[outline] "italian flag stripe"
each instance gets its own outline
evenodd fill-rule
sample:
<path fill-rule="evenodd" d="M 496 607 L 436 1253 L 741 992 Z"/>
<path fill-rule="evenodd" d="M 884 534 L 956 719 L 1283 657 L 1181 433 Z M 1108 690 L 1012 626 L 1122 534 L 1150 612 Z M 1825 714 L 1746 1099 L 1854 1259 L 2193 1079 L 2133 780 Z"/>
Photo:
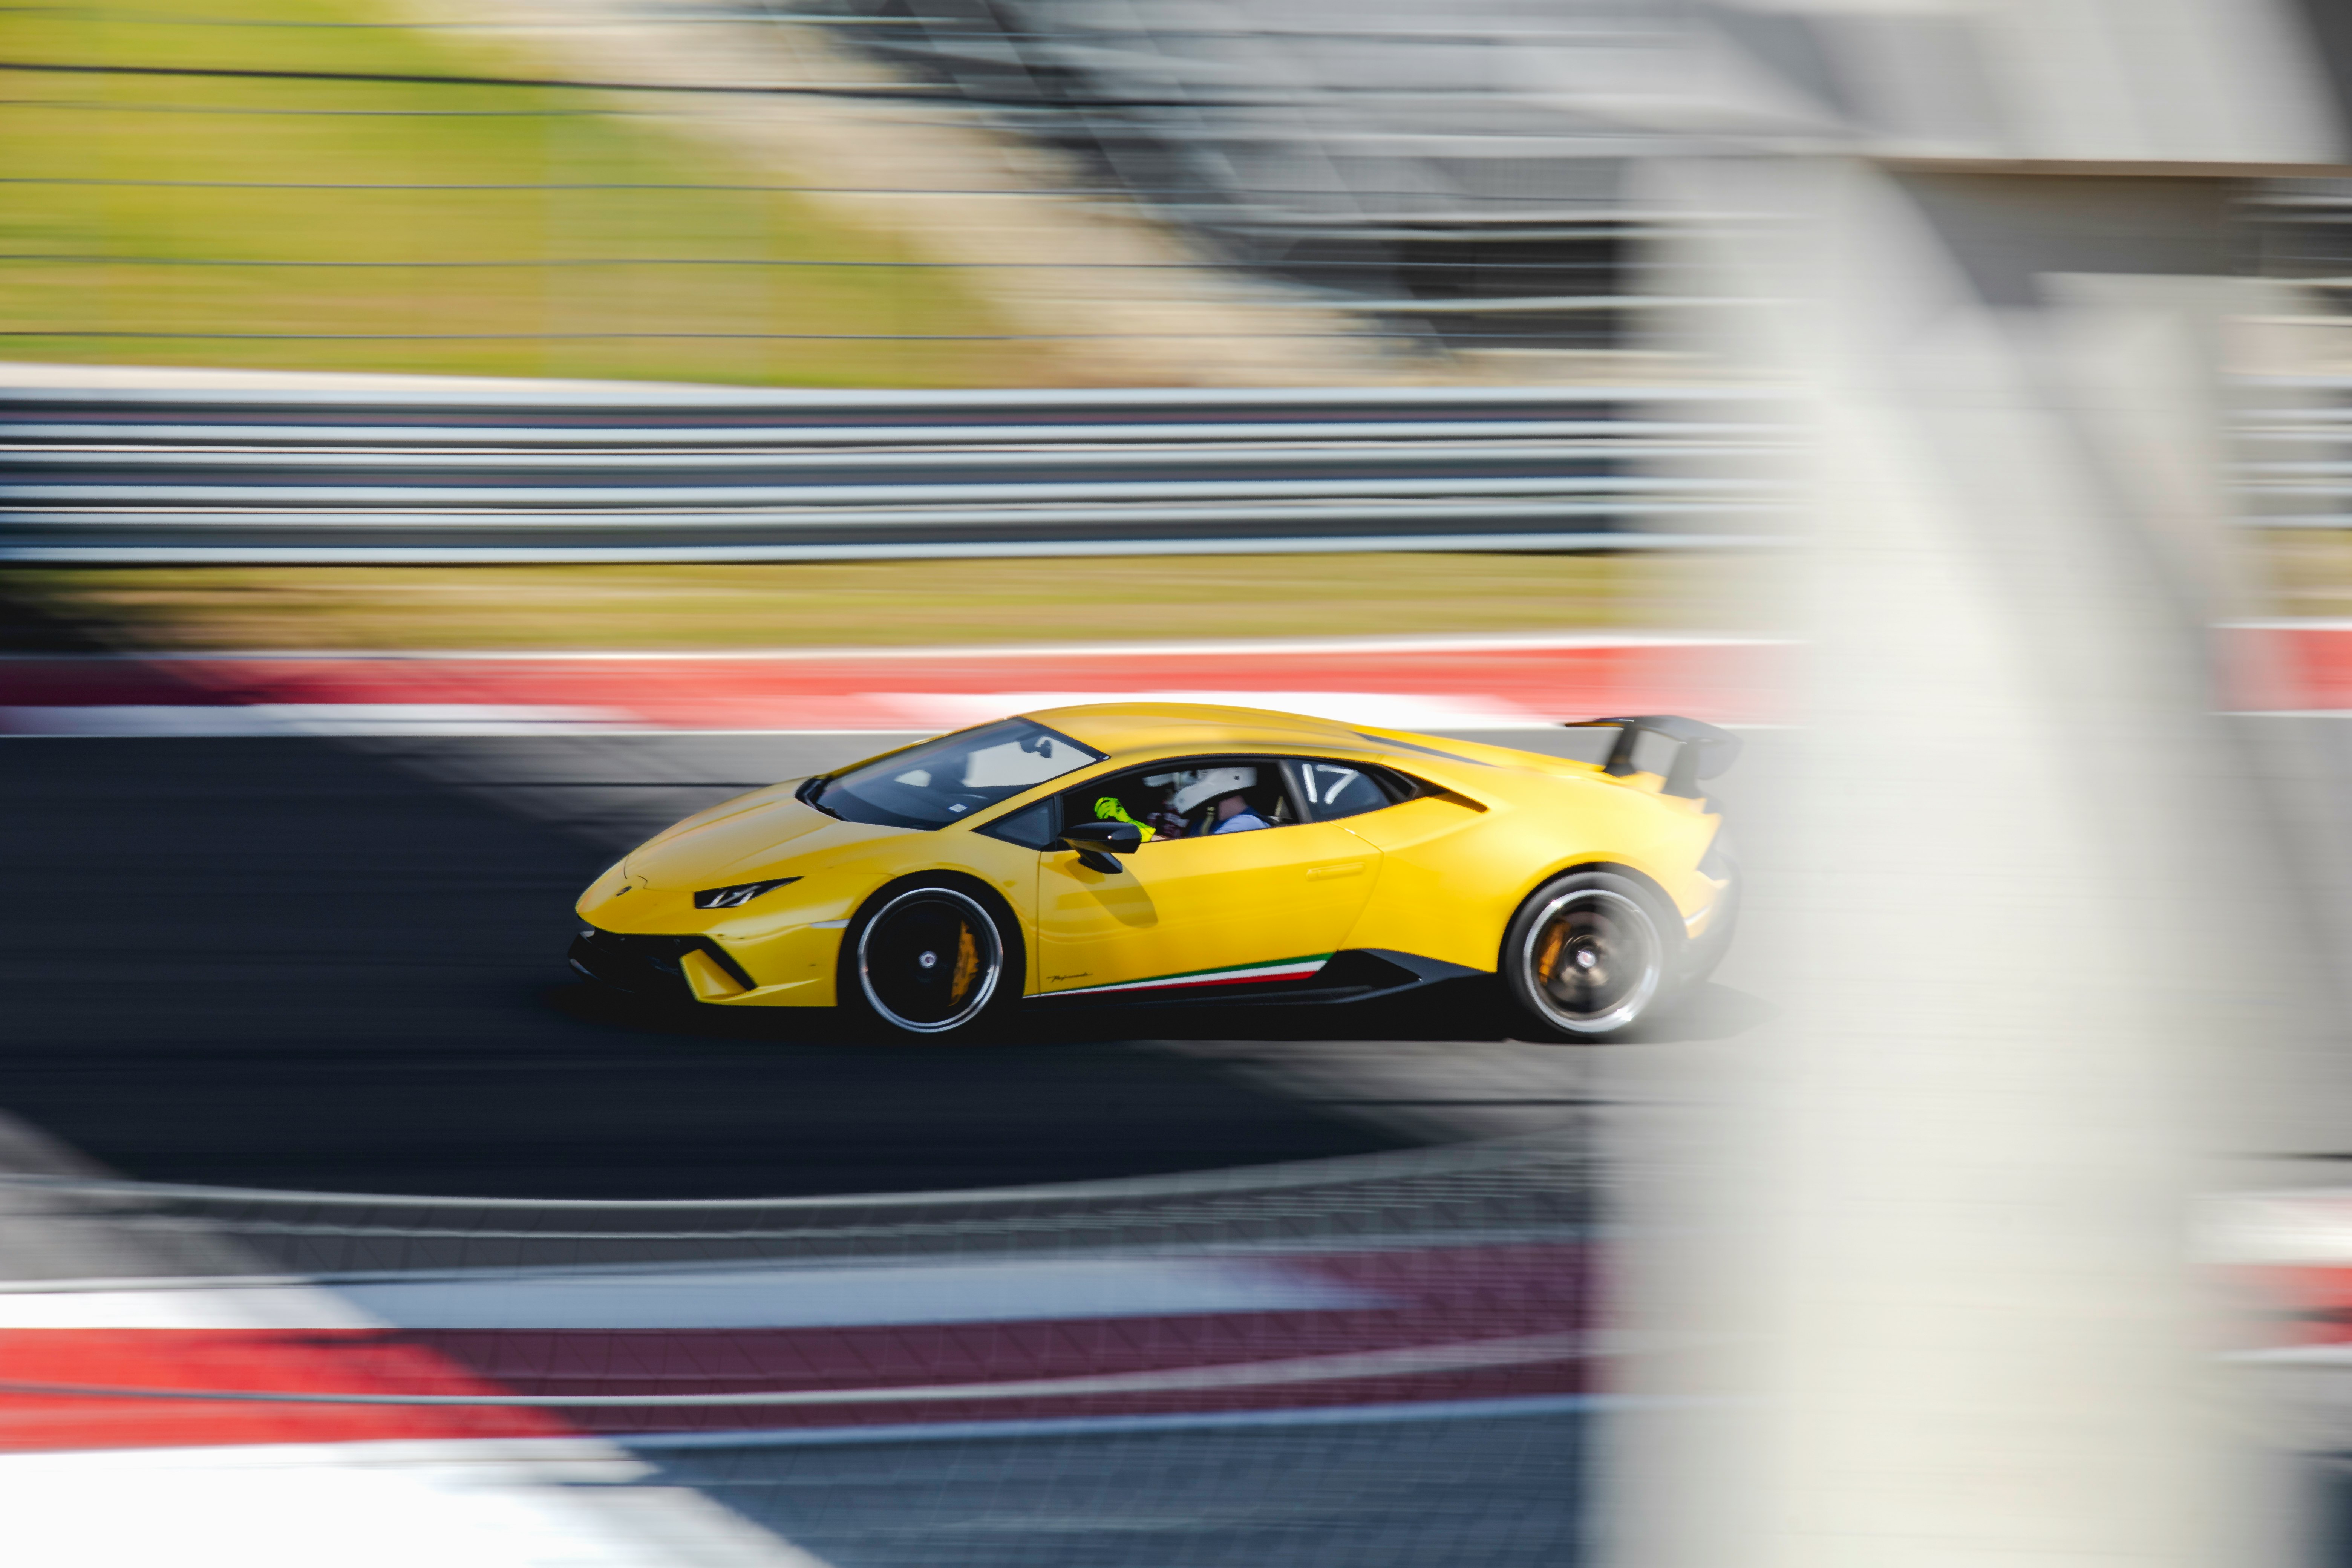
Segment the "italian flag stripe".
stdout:
<path fill-rule="evenodd" d="M 1169 989 L 1257 983 L 1309 976 L 1318 972 L 1333 956 L 1330 952 L 1264 963 L 1247 964 L 1189 972 L 1136 981 L 1076 988 L 1048 994 L 1055 995 L 1114 993 L 1147 989 Z"/>

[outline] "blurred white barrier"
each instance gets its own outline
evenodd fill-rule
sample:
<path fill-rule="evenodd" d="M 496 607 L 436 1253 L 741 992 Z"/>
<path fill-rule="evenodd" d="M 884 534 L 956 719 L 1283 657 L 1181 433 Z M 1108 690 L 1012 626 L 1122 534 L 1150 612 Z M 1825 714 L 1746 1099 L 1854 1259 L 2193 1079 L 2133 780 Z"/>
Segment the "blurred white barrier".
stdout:
<path fill-rule="evenodd" d="M 70 563 L 270 562 L 698 561 L 1384 550 L 1666 549 L 1769 543 L 1778 513 L 1768 488 L 1717 471 L 1776 437 L 1772 399 L 1753 393 L 1662 387 L 837 394 L 448 382 L 431 391 L 0 388 L 0 560 Z"/>

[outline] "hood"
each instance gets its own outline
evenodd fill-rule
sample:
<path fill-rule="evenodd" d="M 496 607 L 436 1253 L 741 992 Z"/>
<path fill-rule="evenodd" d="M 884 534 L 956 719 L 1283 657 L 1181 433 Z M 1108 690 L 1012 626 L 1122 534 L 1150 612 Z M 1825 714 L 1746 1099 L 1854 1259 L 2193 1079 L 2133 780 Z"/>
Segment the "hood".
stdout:
<path fill-rule="evenodd" d="M 669 888 L 722 885 L 737 873 L 752 874 L 784 856 L 814 853 L 906 830 L 842 822 L 786 795 L 724 806 L 675 826 L 631 853 L 623 865 L 632 881 Z"/>

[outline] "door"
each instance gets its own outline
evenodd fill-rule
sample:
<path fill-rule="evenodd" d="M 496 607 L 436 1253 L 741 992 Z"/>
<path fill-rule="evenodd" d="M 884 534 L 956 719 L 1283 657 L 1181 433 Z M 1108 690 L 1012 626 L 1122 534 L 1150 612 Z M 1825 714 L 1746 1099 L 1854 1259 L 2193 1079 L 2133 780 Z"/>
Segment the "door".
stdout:
<path fill-rule="evenodd" d="M 1063 820 L 1127 819 L 1152 827 L 1152 836 L 1113 873 L 1089 869 L 1066 849 L 1042 854 L 1036 921 L 1041 994 L 1185 992 L 1301 980 L 1315 973 L 1344 941 L 1369 896 L 1379 868 L 1380 851 L 1337 822 L 1306 821 L 1276 759 L 1203 758 L 1160 764 L 1090 784 L 1065 800 Z M 1240 773 L 1253 781 L 1228 795 L 1187 802 L 1187 792 L 1220 788 Z M 1227 820 L 1265 821 L 1264 827 L 1214 830 Z"/>

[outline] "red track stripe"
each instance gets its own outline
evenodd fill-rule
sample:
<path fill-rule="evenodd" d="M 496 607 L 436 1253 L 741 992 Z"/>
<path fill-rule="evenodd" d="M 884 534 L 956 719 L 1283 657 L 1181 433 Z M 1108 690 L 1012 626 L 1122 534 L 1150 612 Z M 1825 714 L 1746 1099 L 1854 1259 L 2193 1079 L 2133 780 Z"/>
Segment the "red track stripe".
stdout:
<path fill-rule="evenodd" d="M 293 1392 L 451 1393 L 495 1397 L 506 1391 L 426 1347 L 366 1332 L 26 1330 L 0 1332 L 0 1375 L 16 1380 L 106 1386 L 259 1389 Z M 543 1413 L 497 1407 L 348 1407 L 225 1402 L 67 1397 L 12 1394 L 0 1398 L 0 1450 L 138 1447 L 235 1444 L 347 1442 L 375 1439 L 572 1436 L 572 1428 Z"/>

